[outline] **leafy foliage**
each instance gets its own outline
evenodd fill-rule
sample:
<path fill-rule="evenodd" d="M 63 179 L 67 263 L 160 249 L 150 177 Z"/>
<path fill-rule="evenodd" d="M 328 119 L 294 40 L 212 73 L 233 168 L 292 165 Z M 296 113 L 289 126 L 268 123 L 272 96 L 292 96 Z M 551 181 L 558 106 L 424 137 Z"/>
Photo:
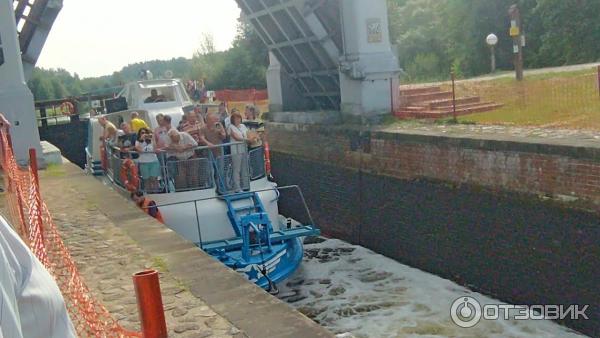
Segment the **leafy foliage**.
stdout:
<path fill-rule="evenodd" d="M 527 42 L 524 56 L 526 67 L 533 68 L 600 61 L 600 0 L 387 0 L 389 11 L 390 34 L 393 43 L 397 46 L 401 64 L 409 81 L 443 80 L 448 78 L 451 68 L 459 78 L 488 73 L 489 67 L 490 49 L 485 43 L 485 37 L 490 33 L 494 33 L 500 38 L 496 48 L 497 64 L 500 69 L 512 69 L 512 40 L 508 34 L 510 22 L 507 9 L 513 4 L 518 4 L 522 15 Z M 191 59 L 180 58 L 164 61 L 156 60 L 132 64 L 113 74 L 101 77 L 81 79 L 75 74 L 71 75 L 64 69 L 47 70 L 35 69 L 29 84 L 37 100 L 42 100 L 105 90 L 136 79 L 141 69 L 147 69 L 160 78 L 168 69 L 179 79 L 204 79 L 208 89 L 266 88 L 265 70 L 268 65 L 268 50 L 249 24 L 239 19 L 237 36 L 231 48 L 223 52 L 216 51 L 213 38 L 209 35 L 203 37 L 198 50 Z"/>
<path fill-rule="evenodd" d="M 486 35 L 493 32 L 500 38 L 496 48 L 497 64 L 500 69 L 512 69 L 512 40 L 508 33 L 510 22 L 507 9 L 515 3 L 519 6 L 523 20 L 527 43 L 524 56 L 527 67 L 533 68 L 599 61 L 600 57 L 600 10 L 600 2 L 596 0 L 576 0 L 572 1 L 554 0 L 388 0 L 390 31 L 393 43 L 397 45 L 402 68 L 407 72 L 408 81 L 432 80 L 447 79 L 451 68 L 464 76 L 473 76 L 489 72 L 490 51 L 485 42 Z"/>

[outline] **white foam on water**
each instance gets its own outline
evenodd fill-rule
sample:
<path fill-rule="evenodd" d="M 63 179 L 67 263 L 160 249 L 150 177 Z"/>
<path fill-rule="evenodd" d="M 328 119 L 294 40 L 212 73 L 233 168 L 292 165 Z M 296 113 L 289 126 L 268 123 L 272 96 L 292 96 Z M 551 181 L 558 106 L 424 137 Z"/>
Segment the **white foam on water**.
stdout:
<path fill-rule="evenodd" d="M 450 316 L 450 309 L 454 301 L 465 296 L 473 297 L 482 304 L 504 304 L 498 301 L 431 274 L 409 267 L 359 246 L 354 246 L 342 241 L 331 239 L 322 243 L 305 245 L 306 253 L 303 264 L 287 284 L 280 286 L 280 297 L 322 325 L 344 338 L 351 337 L 387 338 L 398 337 L 482 337 L 501 338 L 586 337 L 550 321 L 482 320 L 475 328 L 463 329 L 453 323 Z"/>

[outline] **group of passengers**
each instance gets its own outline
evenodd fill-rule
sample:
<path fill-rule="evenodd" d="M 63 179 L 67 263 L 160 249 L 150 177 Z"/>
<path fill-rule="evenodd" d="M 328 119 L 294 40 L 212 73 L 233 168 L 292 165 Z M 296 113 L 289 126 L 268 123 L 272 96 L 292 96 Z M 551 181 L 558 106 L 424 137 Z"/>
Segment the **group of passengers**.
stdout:
<path fill-rule="evenodd" d="M 130 158 L 139 164 L 140 174 L 143 179 L 145 191 L 161 191 L 164 187 L 160 187 L 161 173 L 160 160 L 165 159 L 161 156 L 165 153 L 169 172 L 174 179 L 175 188 L 198 187 L 202 184 L 198 175 L 201 163 L 191 160 L 197 158 L 206 158 L 209 151 L 195 149 L 201 146 L 209 147 L 215 157 L 231 154 L 231 169 L 233 173 L 233 191 L 238 192 L 246 185 L 244 173 L 248 171 L 247 164 L 242 155 L 246 153 L 246 146 L 251 150 L 262 145 L 261 137 L 257 129 L 260 125 L 257 120 L 257 110 L 252 106 L 247 106 L 244 113 L 245 121 L 238 109 L 233 109 L 230 114 L 222 102 L 217 113 L 203 112 L 199 109 L 192 110 L 185 114 L 177 128 L 173 127 L 171 116 L 163 114 L 156 115 L 158 127 L 152 130 L 136 111 L 132 113 L 130 123 L 122 122 L 119 129 L 102 115 L 98 120 L 104 130 L 102 137 L 111 148 L 118 148 L 122 159 Z M 226 147 L 219 146 L 227 143 L 237 143 Z"/>

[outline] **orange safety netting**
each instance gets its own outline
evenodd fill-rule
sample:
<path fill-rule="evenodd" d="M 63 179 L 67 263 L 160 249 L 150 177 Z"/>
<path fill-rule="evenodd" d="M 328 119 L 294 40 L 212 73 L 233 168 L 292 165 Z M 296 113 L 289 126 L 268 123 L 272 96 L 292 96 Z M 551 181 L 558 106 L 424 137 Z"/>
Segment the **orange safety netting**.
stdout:
<path fill-rule="evenodd" d="M 218 101 L 233 102 L 254 102 L 259 101 L 268 100 L 268 94 L 267 90 L 245 89 L 247 90 L 226 90 L 215 91 L 216 98 Z"/>
<path fill-rule="evenodd" d="M 137 333 L 128 331 L 121 327 L 102 304 L 94 298 L 80 275 L 67 247 L 64 243 L 46 205 L 40 196 L 38 183 L 36 179 L 37 175 L 30 166 L 24 169 L 19 168 L 13 154 L 9 135 L 0 132 L 0 162 L 4 171 L 4 175 L 6 191 L 6 204 L 12 224 L 16 226 L 34 254 L 42 263 L 55 279 L 63 295 L 71 319 L 79 336 L 84 337 L 142 337 Z"/>

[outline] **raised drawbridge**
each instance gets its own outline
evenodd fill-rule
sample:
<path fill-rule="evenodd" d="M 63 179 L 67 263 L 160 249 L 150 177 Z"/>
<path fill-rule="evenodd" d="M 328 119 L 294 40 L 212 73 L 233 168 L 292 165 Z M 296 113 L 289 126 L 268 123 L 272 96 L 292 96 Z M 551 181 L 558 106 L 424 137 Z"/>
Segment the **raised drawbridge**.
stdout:
<path fill-rule="evenodd" d="M 0 0 L 0 110 L 12 124 L 13 145 L 16 159 L 20 162 L 28 162 L 28 150 L 32 148 L 37 149 L 37 153 L 42 155 L 37 127 L 33 96 L 26 83 L 27 79 L 33 70 L 53 24 L 62 6 L 62 0 Z"/>
<path fill-rule="evenodd" d="M 397 94 L 399 69 L 398 60 L 390 43 L 386 0 L 236 0 L 246 19 L 254 28 L 269 49 L 271 64 L 267 75 L 271 111 L 341 110 L 345 114 L 361 116 L 391 112 Z"/>

